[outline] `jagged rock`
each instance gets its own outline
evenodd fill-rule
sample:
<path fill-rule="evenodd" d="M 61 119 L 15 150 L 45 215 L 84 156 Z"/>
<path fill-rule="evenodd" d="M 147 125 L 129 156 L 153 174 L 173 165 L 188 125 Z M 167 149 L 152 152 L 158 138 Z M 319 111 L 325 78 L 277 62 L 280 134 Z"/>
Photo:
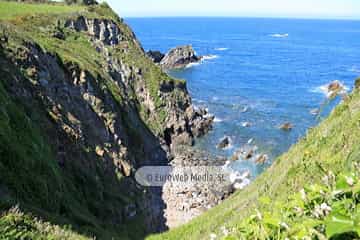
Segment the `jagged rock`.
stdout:
<path fill-rule="evenodd" d="M 264 154 L 257 156 L 256 160 L 255 161 L 256 164 L 265 164 L 268 160 L 269 159 L 268 155 Z"/>
<path fill-rule="evenodd" d="M 65 26 L 79 32 L 82 31 L 86 32 L 95 39 L 100 41 L 104 43 L 105 45 L 109 45 L 113 46 L 119 44 L 123 40 L 123 36 L 119 28 L 116 23 L 112 20 L 106 19 L 89 19 L 81 16 L 74 20 L 66 20 Z"/>
<path fill-rule="evenodd" d="M 229 147 L 229 146 L 231 142 L 230 138 L 226 136 L 223 138 L 222 138 L 217 146 L 217 148 L 222 149 Z"/>
<path fill-rule="evenodd" d="M 151 50 L 147 52 L 147 55 L 156 63 L 160 63 L 165 56 L 165 54 L 164 54 L 159 51 L 153 51 Z"/>
<path fill-rule="evenodd" d="M 245 160 L 251 159 L 252 158 L 254 154 L 254 150 L 252 149 L 251 149 L 247 152 L 245 152 L 244 157 Z"/>
<path fill-rule="evenodd" d="M 282 130 L 287 131 L 291 131 L 293 129 L 293 125 L 292 124 L 288 122 L 289 123 L 286 123 L 282 124 L 279 128 Z"/>
<path fill-rule="evenodd" d="M 196 56 L 195 52 L 191 45 L 188 45 L 184 46 L 180 46 L 170 50 L 161 61 L 160 64 L 164 69 L 172 69 L 183 68 L 187 66 L 188 64 L 198 62 L 201 60 L 201 57 Z"/>
<path fill-rule="evenodd" d="M 343 87 L 343 85 L 337 80 L 336 80 L 332 82 L 328 85 L 328 90 L 329 92 L 334 91 L 338 91 L 342 89 Z"/>
<path fill-rule="evenodd" d="M 66 38 L 64 33 L 62 32 L 64 31 L 61 31 L 57 29 L 58 30 L 56 30 L 52 33 L 52 37 L 57 38 L 61 40 L 65 40 Z"/>

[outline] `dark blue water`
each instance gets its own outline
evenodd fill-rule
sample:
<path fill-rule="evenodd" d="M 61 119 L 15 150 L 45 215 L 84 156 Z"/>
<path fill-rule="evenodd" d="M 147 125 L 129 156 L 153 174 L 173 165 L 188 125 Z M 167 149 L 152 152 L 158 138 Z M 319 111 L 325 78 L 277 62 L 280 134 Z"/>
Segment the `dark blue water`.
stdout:
<path fill-rule="evenodd" d="M 355 78 L 360 74 L 360 22 L 356 21 L 265 19 L 235 18 L 151 18 L 135 19 L 127 19 L 146 50 L 160 50 L 164 52 L 177 45 L 192 44 L 199 55 L 213 55 L 212 59 L 205 60 L 202 64 L 169 73 L 174 77 L 188 80 L 187 84 L 195 105 L 207 107 L 211 113 L 215 115 L 218 121 L 210 134 L 197 142 L 197 147 L 222 155 L 231 156 L 234 151 L 247 143 L 249 139 L 254 138 L 253 144 L 259 148 L 258 153 L 268 154 L 272 160 L 285 151 L 301 137 L 305 134 L 308 128 L 317 124 L 319 120 L 308 112 L 312 109 L 317 108 L 325 101 L 325 96 L 318 87 L 338 79 L 351 89 Z M 255 176 L 264 170 L 264 166 L 258 166 L 251 161 L 240 160 L 235 164 L 237 168 L 249 168 Z M 233 139 L 232 147 L 224 151 L 216 149 L 217 142 L 226 135 Z M 292 122 L 296 127 L 290 132 L 281 131 L 278 127 L 285 122 Z M 250 122 L 252 127 L 242 127 L 243 122 Z M 321 114 L 326 116 L 334 103 Z"/>

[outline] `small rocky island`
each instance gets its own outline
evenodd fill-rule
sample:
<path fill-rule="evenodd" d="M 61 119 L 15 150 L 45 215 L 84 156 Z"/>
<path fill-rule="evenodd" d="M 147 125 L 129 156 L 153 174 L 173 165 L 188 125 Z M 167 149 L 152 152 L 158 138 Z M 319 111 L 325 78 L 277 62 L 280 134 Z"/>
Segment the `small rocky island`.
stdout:
<path fill-rule="evenodd" d="M 202 56 L 197 56 L 196 53 L 191 45 L 186 45 L 184 46 L 179 46 L 174 48 L 170 50 L 169 51 L 168 53 L 164 54 L 159 51 L 148 51 L 147 54 L 153 61 L 161 66 L 164 70 L 177 69 L 185 68 L 187 66 L 192 63 L 196 63 L 202 60 Z"/>

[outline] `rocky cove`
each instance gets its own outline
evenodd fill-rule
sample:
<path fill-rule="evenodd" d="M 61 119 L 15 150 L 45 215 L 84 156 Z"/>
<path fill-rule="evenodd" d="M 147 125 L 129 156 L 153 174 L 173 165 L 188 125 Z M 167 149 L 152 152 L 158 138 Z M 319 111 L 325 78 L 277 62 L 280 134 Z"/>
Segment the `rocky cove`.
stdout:
<path fill-rule="evenodd" d="M 11 206 L 16 202 L 22 203 L 22 211 L 28 211 L 27 205 L 39 207 L 75 222 L 92 220 L 84 225 L 90 227 L 99 224 L 103 225 L 107 223 L 114 227 L 123 226 L 135 219 L 145 223 L 146 232 L 157 232 L 183 224 L 224 200 L 235 190 L 231 184 L 224 186 L 210 185 L 195 173 L 198 178 L 194 185 L 188 186 L 168 181 L 163 188 L 149 188 L 140 186 L 134 179 L 135 172 L 143 166 L 225 166 L 226 159 L 213 156 L 192 148 L 195 138 L 202 137 L 212 129 L 214 117 L 202 108 L 194 108 L 184 81 L 173 79 L 168 75 L 148 57 L 132 31 L 106 4 L 89 7 L 81 13 L 35 17 L 35 23 L 31 24 L 32 17 L 25 16 L 17 23 L 2 21 L 0 25 L 1 73 L 4 98 L 16 101 L 20 109 L 27 109 L 19 115 L 29 120 L 28 131 L 35 131 L 42 147 L 50 154 L 42 159 L 43 163 L 31 171 L 40 176 L 47 167 L 52 174 L 44 179 L 57 194 L 53 196 L 46 193 L 47 187 L 35 192 L 30 189 L 26 192 L 10 187 L 7 204 Z M 161 61 L 165 69 L 181 67 L 199 60 L 191 46 L 171 50 Z M 28 178 L 20 179 L 25 186 L 36 185 L 30 174 Z M 37 146 L 31 144 L 23 146 L 29 152 L 36 151 Z M 14 185 L 14 179 L 10 177 L 4 180 L 9 187 Z M 100 236 L 106 232 L 100 228 L 92 234 Z M 39 201 L 31 200 L 27 194 L 38 196 Z M 19 156 L 18 162 L 27 162 L 26 158 Z M 19 171 L 28 171 L 24 163 Z M 41 217 L 47 217 L 39 211 L 34 211 Z M 9 147 L 4 154 L 13 154 Z M 25 131 L 20 134 L 36 134 Z M 14 110 L 6 109 L 7 114 Z M 57 204 L 46 205 L 52 201 Z"/>

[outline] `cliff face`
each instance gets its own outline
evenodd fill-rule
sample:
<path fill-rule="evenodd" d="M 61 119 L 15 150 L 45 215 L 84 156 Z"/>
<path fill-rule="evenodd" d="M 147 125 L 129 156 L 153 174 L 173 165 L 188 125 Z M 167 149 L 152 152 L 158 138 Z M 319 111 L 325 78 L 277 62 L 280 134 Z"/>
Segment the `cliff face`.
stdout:
<path fill-rule="evenodd" d="M 2 210 L 18 204 L 23 211 L 32 213 L 59 224 L 72 224 L 78 231 L 105 238 L 117 237 L 134 239 L 144 235 L 146 231 L 157 231 L 164 227 L 162 218 L 164 205 L 157 188 L 146 191 L 136 184 L 132 177 L 135 170 L 142 165 L 167 165 L 173 144 L 193 144 L 194 137 L 203 135 L 209 128 L 212 118 L 207 117 L 205 112 L 194 110 L 184 82 L 172 79 L 148 58 L 131 30 L 105 5 L 85 7 L 80 11 L 72 12 L 68 9 L 60 13 L 17 16 L 0 23 L 1 98 L 0 118 L 1 128 L 0 137 L 1 169 L 2 181 L 0 188 Z M 126 227 L 135 223 L 135 228 Z"/>

